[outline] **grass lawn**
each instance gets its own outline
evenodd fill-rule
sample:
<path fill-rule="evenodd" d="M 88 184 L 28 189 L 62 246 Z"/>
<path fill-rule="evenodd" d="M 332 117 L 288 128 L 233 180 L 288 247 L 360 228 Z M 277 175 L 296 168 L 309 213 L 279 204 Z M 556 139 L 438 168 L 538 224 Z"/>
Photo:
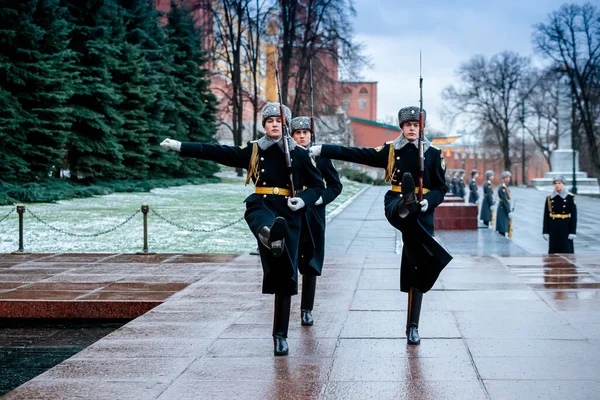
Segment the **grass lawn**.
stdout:
<path fill-rule="evenodd" d="M 161 215 L 185 228 L 176 227 L 163 221 L 151 212 L 148 214 L 149 250 L 157 252 L 212 253 L 245 253 L 256 248 L 256 241 L 243 219 L 232 226 L 212 233 L 192 232 L 188 228 L 206 230 L 221 227 L 242 217 L 245 209 L 243 201 L 253 190 L 253 186 L 244 186 L 243 180 L 224 178 L 221 183 L 215 184 L 194 185 L 155 189 L 148 193 L 120 193 L 90 198 L 62 201 L 53 204 L 43 203 L 25 204 L 30 210 L 53 227 L 75 234 L 92 234 L 108 230 L 124 221 L 145 203 Z M 35 219 L 29 212 L 24 214 L 24 247 L 27 252 L 78 252 L 127 253 L 140 251 L 143 246 L 143 229 L 141 212 L 123 226 L 110 233 L 92 237 L 73 237 L 53 230 Z M 12 252 L 18 248 L 18 215 L 14 212 L 0 224 L 0 252 Z M 343 179 L 344 191 L 327 209 L 328 214 L 362 189 L 366 185 Z M 1 206 L 0 219 L 8 213 L 15 206 Z"/>

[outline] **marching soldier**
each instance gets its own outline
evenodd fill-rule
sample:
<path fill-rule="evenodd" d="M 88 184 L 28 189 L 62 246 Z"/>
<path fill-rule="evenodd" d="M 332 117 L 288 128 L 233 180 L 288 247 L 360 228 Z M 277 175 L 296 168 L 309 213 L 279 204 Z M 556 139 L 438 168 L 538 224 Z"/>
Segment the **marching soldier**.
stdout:
<path fill-rule="evenodd" d="M 466 194 L 465 187 L 464 174 L 466 173 L 462 170 L 461 169 L 458 173 L 457 177 L 458 187 L 457 192 L 457 196 L 461 198 L 462 199 L 464 199 Z"/>
<path fill-rule="evenodd" d="M 434 230 L 434 209 L 442 203 L 447 190 L 445 179 L 445 162 L 441 150 L 433 146 L 425 139 L 424 144 L 423 201 L 417 202 L 415 183 L 419 174 L 419 107 L 405 107 L 398 112 L 399 123 L 402 133 L 398 138 L 377 148 L 361 148 L 332 145 L 317 145 L 310 148 L 311 155 L 358 163 L 385 169 L 385 181 L 391 181 L 391 189 L 386 193 L 384 201 L 385 215 L 391 225 L 402 232 L 403 246 L 401 266 L 401 291 L 409 293 L 409 301 L 406 331 L 408 344 L 415 345 L 420 343 L 418 328 L 423 293 L 430 290 L 442 269 L 452 258 L 432 237 Z"/>
<path fill-rule="evenodd" d="M 576 205 L 574 195 L 568 192 L 565 186 L 565 180 L 564 176 L 560 175 L 553 178 L 554 190 L 546 199 L 544 207 L 543 236 L 545 240 L 549 241 L 549 254 L 560 253 L 574 253 L 574 240 L 576 237 L 577 213 Z"/>
<path fill-rule="evenodd" d="M 452 174 L 452 178 L 451 183 L 452 181 L 451 188 L 451 193 L 456 196 L 458 196 L 459 191 L 458 172 L 459 171 L 454 171 Z"/>
<path fill-rule="evenodd" d="M 307 207 L 305 212 L 306 220 L 302 228 L 300 252 L 299 269 L 302 274 L 301 321 L 302 326 L 312 326 L 314 322 L 312 314 L 315 296 L 317 276 L 321 275 L 324 259 L 326 221 L 325 214 L 325 206 L 337 198 L 342 190 L 342 184 L 339 175 L 330 159 L 317 156 L 315 160 L 317 168 L 321 174 L 326 185 L 322 194 L 312 207 Z M 309 148 L 311 144 L 311 117 L 295 117 L 291 122 L 292 138 L 301 146 Z"/>
<path fill-rule="evenodd" d="M 477 204 L 479 198 L 478 187 L 477 188 L 478 171 L 476 170 L 472 170 L 471 173 L 471 179 L 469 183 L 469 191 L 470 189 L 468 202 L 472 204 Z"/>
<path fill-rule="evenodd" d="M 511 226 L 512 214 L 512 210 L 510 196 L 510 191 L 508 187 L 511 177 L 511 173 L 508 171 L 503 171 L 501 175 L 502 182 L 498 189 L 498 203 L 496 221 L 496 231 L 503 236 L 508 232 L 511 237 L 512 231 Z"/>
<path fill-rule="evenodd" d="M 480 214 L 480 218 L 485 226 L 489 226 L 490 221 L 493 221 L 493 208 L 494 202 L 492 180 L 494 176 L 494 172 L 491 170 L 487 170 L 485 176 L 485 180 L 483 184 L 483 198 L 481 206 Z"/>
<path fill-rule="evenodd" d="M 298 290 L 298 251 L 303 215 L 302 208 L 313 206 L 322 193 L 324 186 L 321 176 L 307 150 L 298 145 L 288 136 L 282 137 L 285 129 L 281 121 L 279 103 L 269 103 L 262 109 L 262 123 L 267 135 L 242 147 L 200 143 L 180 142 L 168 138 L 163 141 L 160 146 L 180 152 L 182 156 L 210 160 L 233 167 L 248 169 L 246 184 L 252 179 L 256 191 L 244 200 L 246 204 L 245 220 L 257 240 L 264 275 L 262 293 L 275 294 L 274 324 L 273 328 L 274 352 L 276 356 L 288 354 L 287 336 L 292 295 L 296 295 Z M 294 198 L 291 192 L 289 171 L 286 167 L 284 140 L 288 140 L 290 156 L 292 163 L 293 185 L 298 188 L 307 187 Z M 283 105 L 286 126 L 291 119 L 291 111 Z"/>

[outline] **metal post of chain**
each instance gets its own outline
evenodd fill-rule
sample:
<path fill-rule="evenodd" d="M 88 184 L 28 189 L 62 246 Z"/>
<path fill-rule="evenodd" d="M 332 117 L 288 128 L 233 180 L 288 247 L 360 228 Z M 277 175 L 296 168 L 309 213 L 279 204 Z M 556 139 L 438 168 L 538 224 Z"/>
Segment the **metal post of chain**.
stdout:
<path fill-rule="evenodd" d="M 19 221 L 19 247 L 17 251 L 15 252 L 19 253 L 23 253 L 24 251 L 23 238 L 23 227 L 24 223 L 23 220 L 23 216 L 25 211 L 25 207 L 23 204 L 19 204 L 15 207 L 18 215 Z"/>
<path fill-rule="evenodd" d="M 150 211 L 149 205 L 145 204 L 142 204 L 141 209 L 142 214 L 143 212 L 143 247 L 142 251 L 137 253 L 138 254 L 144 254 L 149 255 L 154 254 L 156 253 L 150 252 L 149 253 L 148 244 L 148 218 L 147 220 L 149 209 Z"/>

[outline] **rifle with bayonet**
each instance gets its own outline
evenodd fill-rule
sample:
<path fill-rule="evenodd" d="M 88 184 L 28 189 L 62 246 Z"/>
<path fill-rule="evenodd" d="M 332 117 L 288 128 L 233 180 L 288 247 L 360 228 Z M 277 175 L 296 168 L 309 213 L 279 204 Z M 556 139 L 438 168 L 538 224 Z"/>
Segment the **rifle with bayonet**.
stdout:
<path fill-rule="evenodd" d="M 420 106 L 419 115 L 419 126 L 418 149 L 419 159 L 418 182 L 418 190 L 417 194 L 419 203 L 423 200 L 423 182 L 425 162 L 423 140 L 424 142 L 424 133 L 425 117 L 423 107 L 423 89 L 422 66 L 422 62 L 421 51 L 420 53 L 420 72 L 419 85 L 420 93 L 419 108 Z"/>
<path fill-rule="evenodd" d="M 288 141 L 290 138 L 289 132 L 287 126 L 287 122 L 285 118 L 285 114 L 283 109 L 282 92 L 281 94 L 279 75 L 277 60 L 274 54 L 274 60 L 279 103 L 281 125 L 282 127 L 282 138 L 284 146 L 284 151 L 286 163 L 286 168 L 288 171 L 290 183 L 291 197 L 295 197 L 296 194 L 294 184 L 291 155 L 290 154 L 289 143 Z"/>
<path fill-rule="evenodd" d="M 310 126 L 311 132 L 311 140 L 310 142 L 311 146 L 315 144 L 316 139 L 315 135 L 314 122 L 314 100 L 313 83 L 312 64 L 312 60 L 309 61 L 310 84 L 311 108 Z"/>

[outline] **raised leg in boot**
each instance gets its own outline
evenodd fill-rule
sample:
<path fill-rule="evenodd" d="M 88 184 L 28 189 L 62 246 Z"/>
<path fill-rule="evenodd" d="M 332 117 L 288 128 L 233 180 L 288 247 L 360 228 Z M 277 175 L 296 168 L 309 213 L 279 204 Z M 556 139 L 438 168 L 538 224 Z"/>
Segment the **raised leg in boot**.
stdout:
<path fill-rule="evenodd" d="M 274 317 L 273 330 L 274 352 L 274 356 L 279 356 L 288 355 L 289 350 L 287 342 L 287 338 L 290 315 L 291 303 L 291 296 L 287 296 L 275 295 Z"/>
<path fill-rule="evenodd" d="M 421 308 L 423 293 L 415 288 L 411 288 L 408 295 L 407 327 L 406 327 L 407 343 L 411 345 L 418 345 L 421 341 L 418 331 L 419 320 Z"/>
<path fill-rule="evenodd" d="M 317 277 L 313 275 L 303 275 L 302 293 L 301 304 L 301 325 L 306 326 L 312 326 L 314 322 L 312 315 L 312 310 L 313 310 L 316 287 L 316 283 Z"/>
<path fill-rule="evenodd" d="M 258 233 L 258 237 L 261 243 L 270 250 L 274 257 L 280 257 L 283 253 L 285 243 L 286 223 L 285 219 L 282 217 L 277 217 L 271 226 L 265 226 L 260 229 Z"/>

